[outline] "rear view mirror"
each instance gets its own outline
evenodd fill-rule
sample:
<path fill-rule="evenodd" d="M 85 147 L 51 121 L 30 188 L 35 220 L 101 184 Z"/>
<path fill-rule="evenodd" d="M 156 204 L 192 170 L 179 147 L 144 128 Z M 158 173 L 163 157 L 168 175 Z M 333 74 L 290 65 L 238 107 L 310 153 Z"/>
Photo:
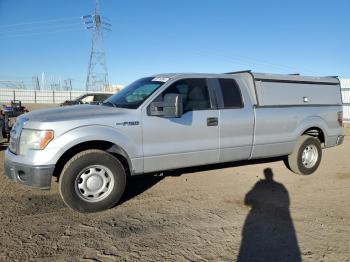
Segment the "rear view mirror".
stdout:
<path fill-rule="evenodd" d="M 164 100 L 161 102 L 152 102 L 150 106 L 150 115 L 155 116 L 159 116 L 171 118 L 177 118 L 181 117 L 183 113 L 183 109 L 182 96 L 178 94 L 174 94 L 170 93 L 164 96 Z"/>

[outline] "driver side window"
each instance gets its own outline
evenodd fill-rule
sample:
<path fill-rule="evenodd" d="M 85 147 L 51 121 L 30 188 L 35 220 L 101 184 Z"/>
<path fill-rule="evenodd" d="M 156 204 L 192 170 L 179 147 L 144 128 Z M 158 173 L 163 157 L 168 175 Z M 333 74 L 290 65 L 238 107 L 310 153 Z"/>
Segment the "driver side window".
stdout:
<path fill-rule="evenodd" d="M 165 90 L 161 95 L 162 101 L 165 95 L 170 93 L 175 94 L 179 94 L 182 96 L 183 106 L 184 113 L 189 111 L 202 110 L 211 109 L 210 98 L 206 79 L 195 78 L 193 79 L 183 79 L 178 81 L 174 83 Z"/>

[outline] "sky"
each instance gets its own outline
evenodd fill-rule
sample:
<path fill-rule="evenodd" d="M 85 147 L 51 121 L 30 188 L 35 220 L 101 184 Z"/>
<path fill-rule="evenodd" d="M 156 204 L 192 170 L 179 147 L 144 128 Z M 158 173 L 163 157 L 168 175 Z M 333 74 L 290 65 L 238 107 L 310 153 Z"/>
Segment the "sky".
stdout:
<path fill-rule="evenodd" d="M 218 73 L 250 69 L 258 72 L 281 73 L 300 73 L 308 75 L 350 77 L 350 14 L 350 0 L 331 1 L 319 0 L 264 0 L 219 0 L 215 1 L 185 0 L 168 1 L 164 0 L 100 0 L 101 11 L 102 15 L 109 18 L 112 24 L 112 31 L 105 34 L 104 41 L 110 84 L 127 84 L 141 77 L 158 73 L 177 72 L 205 72 Z M 59 79 L 72 78 L 74 89 L 84 89 L 91 43 L 91 32 L 84 29 L 80 16 L 93 13 L 95 5 L 94 0 L 0 0 L 0 80 L 11 80 L 22 81 L 30 87 L 32 83 L 32 77 L 43 74 Z"/>

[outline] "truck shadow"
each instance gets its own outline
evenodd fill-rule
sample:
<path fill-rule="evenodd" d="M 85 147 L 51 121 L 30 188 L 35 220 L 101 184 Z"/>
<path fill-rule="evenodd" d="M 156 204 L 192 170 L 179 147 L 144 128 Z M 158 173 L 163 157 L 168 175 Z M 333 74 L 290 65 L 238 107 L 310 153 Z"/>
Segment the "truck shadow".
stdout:
<path fill-rule="evenodd" d="M 239 166 L 250 165 L 275 162 L 284 160 L 280 157 L 278 158 L 274 158 L 254 160 L 244 161 L 231 162 L 218 164 L 214 164 L 201 166 L 191 167 L 174 170 L 170 170 L 159 173 L 152 173 L 134 176 L 128 178 L 127 183 L 126 189 L 122 198 L 118 205 L 123 203 L 143 193 L 155 185 L 159 182 L 166 177 L 173 176 L 175 177 L 184 175 L 185 174 L 213 170 L 217 169 L 230 168 Z"/>
<path fill-rule="evenodd" d="M 127 183 L 125 191 L 121 199 L 118 204 L 119 205 L 143 193 L 155 185 L 163 179 L 164 177 L 157 174 L 150 174 L 146 175 L 141 175 L 130 177 L 127 179 Z"/>
<path fill-rule="evenodd" d="M 246 195 L 244 200 L 244 204 L 251 207 L 251 209 L 245 221 L 242 233 L 242 240 L 237 261 L 241 262 L 248 261 L 301 261 L 301 256 L 295 231 L 289 209 L 290 203 L 289 195 L 287 189 L 280 183 L 273 180 L 273 174 L 272 169 L 268 168 L 264 170 L 265 179 L 258 181 Z"/>
<path fill-rule="evenodd" d="M 206 165 L 191 167 L 174 170 L 165 171 L 164 174 L 166 176 L 180 176 L 184 174 L 200 172 L 213 170 L 220 169 L 237 167 L 242 166 L 259 164 L 266 163 L 276 162 L 280 161 L 284 161 L 285 157 L 275 157 L 273 158 L 260 159 L 250 160 L 246 160 L 231 162 L 222 163 Z"/>

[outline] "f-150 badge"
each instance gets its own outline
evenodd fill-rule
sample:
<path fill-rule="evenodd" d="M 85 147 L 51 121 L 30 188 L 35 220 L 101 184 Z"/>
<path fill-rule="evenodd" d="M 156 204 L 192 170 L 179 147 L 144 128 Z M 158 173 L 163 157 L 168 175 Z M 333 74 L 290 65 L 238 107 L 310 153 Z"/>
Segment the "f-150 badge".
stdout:
<path fill-rule="evenodd" d="M 133 126 L 138 125 L 141 123 L 138 121 L 127 121 L 123 122 L 117 122 L 116 125 L 119 126 L 126 126 L 128 125 Z"/>

